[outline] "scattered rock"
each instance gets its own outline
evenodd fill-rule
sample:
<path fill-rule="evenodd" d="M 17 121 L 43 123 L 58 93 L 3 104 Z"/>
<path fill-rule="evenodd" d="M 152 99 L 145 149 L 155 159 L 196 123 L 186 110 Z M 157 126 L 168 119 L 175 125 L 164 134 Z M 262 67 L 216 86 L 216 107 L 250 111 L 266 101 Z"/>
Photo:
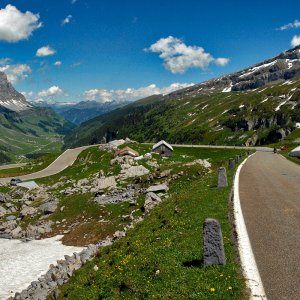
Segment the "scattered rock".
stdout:
<path fill-rule="evenodd" d="M 146 194 L 145 201 L 143 209 L 146 214 L 157 205 L 161 202 L 161 198 L 158 196 L 153 192 L 149 192 Z"/>
<path fill-rule="evenodd" d="M 169 188 L 167 185 L 168 184 L 163 183 L 165 184 L 162 184 L 151 186 L 147 189 L 147 193 L 151 192 L 156 193 L 162 192 L 164 193 L 168 192 Z"/>

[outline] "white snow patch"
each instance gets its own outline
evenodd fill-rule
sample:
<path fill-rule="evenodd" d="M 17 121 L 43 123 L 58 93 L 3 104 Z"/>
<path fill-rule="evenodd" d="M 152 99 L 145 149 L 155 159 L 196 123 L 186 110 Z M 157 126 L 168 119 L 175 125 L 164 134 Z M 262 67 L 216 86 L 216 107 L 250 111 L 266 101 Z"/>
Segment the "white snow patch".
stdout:
<path fill-rule="evenodd" d="M 288 99 L 284 101 L 279 104 L 275 109 L 275 111 L 281 110 L 280 109 L 280 107 L 286 103 L 287 101 L 288 103 Z"/>
<path fill-rule="evenodd" d="M 240 108 L 242 108 L 246 105 L 241 104 L 239 107 Z"/>
<path fill-rule="evenodd" d="M 260 93 L 266 90 L 268 88 L 265 88 L 259 91 L 257 92 Z"/>
<path fill-rule="evenodd" d="M 223 111 L 221 115 L 222 115 L 228 112 L 229 110 L 228 108 L 227 110 Z"/>
<path fill-rule="evenodd" d="M 36 281 L 39 277 L 47 272 L 50 264 L 55 264 L 57 260 L 64 258 L 64 255 L 72 255 L 73 253 L 82 251 L 83 247 L 64 246 L 60 240 L 64 236 L 55 236 L 55 237 L 39 240 L 35 240 L 28 242 L 24 242 L 17 240 L 11 240 L 1 239 L 0 244 L 0 299 L 5 299 L 13 295 L 17 292 L 27 288 L 32 281 Z"/>
<path fill-rule="evenodd" d="M 265 68 L 273 65 L 278 61 L 276 60 L 270 63 L 265 64 L 249 69 L 248 72 L 245 73 L 239 76 L 239 78 L 247 77 L 248 76 L 260 69 L 263 68 Z"/>
<path fill-rule="evenodd" d="M 263 103 L 267 101 L 268 101 L 269 98 L 266 98 L 260 102 Z"/>
<path fill-rule="evenodd" d="M 293 81 L 288 80 L 286 81 L 282 84 L 281 85 L 281 86 L 286 85 L 290 85 L 294 83 Z"/>
<path fill-rule="evenodd" d="M 229 86 L 223 89 L 222 92 L 230 92 L 232 89 L 232 85 L 233 87 L 232 81 Z"/>

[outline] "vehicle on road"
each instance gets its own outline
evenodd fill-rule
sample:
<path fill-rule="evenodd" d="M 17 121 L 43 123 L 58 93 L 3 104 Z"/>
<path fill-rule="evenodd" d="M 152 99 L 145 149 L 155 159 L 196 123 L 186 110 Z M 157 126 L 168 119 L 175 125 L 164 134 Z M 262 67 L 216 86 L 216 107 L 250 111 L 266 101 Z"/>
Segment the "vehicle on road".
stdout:
<path fill-rule="evenodd" d="M 10 185 L 13 186 L 17 186 L 17 184 L 22 182 L 23 181 L 19 178 L 12 178 L 10 182 Z"/>

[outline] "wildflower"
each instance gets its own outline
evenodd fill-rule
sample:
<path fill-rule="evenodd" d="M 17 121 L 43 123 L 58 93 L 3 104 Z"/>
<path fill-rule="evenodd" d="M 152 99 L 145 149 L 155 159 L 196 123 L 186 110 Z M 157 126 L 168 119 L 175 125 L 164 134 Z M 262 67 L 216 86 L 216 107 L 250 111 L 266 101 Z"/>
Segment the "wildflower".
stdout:
<path fill-rule="evenodd" d="M 95 270 L 93 271 L 98 271 L 98 269 L 99 269 L 97 265 L 95 265 L 93 269 Z"/>
<path fill-rule="evenodd" d="M 232 291 L 232 287 L 230 285 L 228 288 L 229 291 Z"/>
<path fill-rule="evenodd" d="M 211 293 L 212 292 L 215 292 L 215 287 L 214 289 L 213 287 L 209 289 Z"/>

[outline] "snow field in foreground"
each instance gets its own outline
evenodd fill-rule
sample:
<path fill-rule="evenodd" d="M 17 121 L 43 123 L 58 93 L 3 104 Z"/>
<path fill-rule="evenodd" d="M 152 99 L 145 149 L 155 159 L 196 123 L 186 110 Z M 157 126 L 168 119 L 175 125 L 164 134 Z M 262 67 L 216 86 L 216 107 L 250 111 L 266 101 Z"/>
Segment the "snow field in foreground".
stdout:
<path fill-rule="evenodd" d="M 39 277 L 47 272 L 50 264 L 56 264 L 56 261 L 60 259 L 64 259 L 64 255 L 71 255 L 75 252 L 79 252 L 83 250 L 83 247 L 64 246 L 60 240 L 63 236 L 61 235 L 50 238 L 41 240 L 35 240 L 28 242 L 24 242 L 17 240 L 12 240 L 0 239 L 0 299 L 6 299 L 11 296 L 13 296 L 15 292 L 19 292 L 28 287 L 32 281 L 36 281 Z"/>

